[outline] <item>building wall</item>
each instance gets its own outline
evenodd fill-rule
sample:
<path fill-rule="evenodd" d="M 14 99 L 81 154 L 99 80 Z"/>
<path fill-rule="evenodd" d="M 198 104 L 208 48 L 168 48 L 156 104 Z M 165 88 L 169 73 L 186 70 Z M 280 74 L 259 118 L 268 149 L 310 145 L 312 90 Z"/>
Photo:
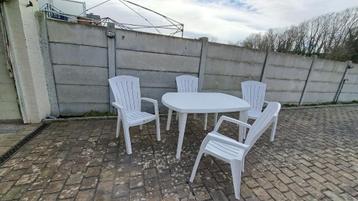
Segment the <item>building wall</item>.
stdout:
<path fill-rule="evenodd" d="M 347 63 L 313 58 L 279 53 L 268 53 L 236 46 L 206 42 L 200 39 L 195 40 L 131 31 L 115 30 L 115 39 L 107 38 L 107 27 L 100 27 L 47 20 L 47 28 L 50 63 L 48 67 L 52 69 L 54 75 L 47 79 L 55 79 L 53 99 L 56 99 L 58 106 L 60 115 L 79 115 L 92 110 L 105 112 L 110 111 L 110 92 L 108 86 L 108 78 L 117 75 L 133 75 L 140 78 L 142 96 L 153 98 L 160 102 L 162 95 L 166 92 L 176 91 L 175 77 L 182 74 L 200 75 L 200 69 L 204 72 L 199 79 L 203 81 L 203 91 L 218 91 L 241 96 L 241 82 L 247 80 L 260 80 L 262 74 L 262 81 L 268 84 L 266 99 L 283 103 L 298 104 L 302 96 L 302 104 L 311 103 L 332 102 Z M 349 79 L 344 86 L 339 101 L 346 101 L 358 100 L 358 68 L 349 69 L 345 78 Z M 146 111 L 150 106 L 144 106 Z M 306 82 L 306 89 L 302 93 Z M 162 112 L 166 109 L 161 106 Z"/>
<path fill-rule="evenodd" d="M 13 78 L 10 77 L 10 72 L 8 71 L 9 67 L 7 61 L 7 56 L 5 47 L 4 34 L 3 36 L 4 32 L 3 27 L 1 25 L 2 23 L 0 21 L 0 95 L 0 120 L 18 119 L 22 119 L 21 118 L 17 101 L 17 97 Z M 3 19 L 1 18 L 0 18 L 1 21 Z"/>
<path fill-rule="evenodd" d="M 39 26 L 37 22 L 36 13 L 38 10 L 37 1 L 33 2 L 34 6 L 32 7 L 26 7 L 29 1 L 23 0 L 17 0 L 13 1 L 6 1 L 1 4 L 4 12 L 4 19 L 10 46 L 9 50 L 11 54 L 11 60 L 14 74 L 17 93 L 23 122 L 26 123 L 37 123 L 48 116 L 50 113 L 50 104 L 48 98 L 48 92 L 46 83 L 45 68 L 40 46 L 40 35 L 38 31 Z"/>

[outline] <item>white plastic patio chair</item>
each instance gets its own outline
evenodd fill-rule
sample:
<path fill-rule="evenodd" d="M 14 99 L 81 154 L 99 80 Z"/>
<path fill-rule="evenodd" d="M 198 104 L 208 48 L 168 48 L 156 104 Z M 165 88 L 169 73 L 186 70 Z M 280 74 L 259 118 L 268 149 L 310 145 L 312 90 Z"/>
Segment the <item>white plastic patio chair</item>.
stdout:
<path fill-rule="evenodd" d="M 177 76 L 176 79 L 177 91 L 180 92 L 198 92 L 198 81 L 199 81 L 197 77 L 190 75 L 180 75 L 182 76 Z M 172 111 L 170 108 L 168 111 L 168 117 L 167 121 L 166 130 L 169 130 L 170 128 L 171 119 L 172 115 Z M 205 114 L 204 130 L 208 129 L 207 128 L 207 122 L 208 114 Z M 217 120 L 217 112 L 215 115 L 215 124 Z M 178 113 L 176 116 L 176 119 L 178 119 Z"/>
<path fill-rule="evenodd" d="M 266 88 L 266 84 L 261 82 L 255 81 L 249 80 L 251 81 L 245 81 L 241 83 L 241 84 L 243 99 L 249 103 L 251 107 L 249 111 L 248 112 L 248 118 L 251 119 L 256 119 L 262 114 L 262 110 L 264 103 L 268 103 L 265 99 Z M 275 114 L 275 119 L 274 119 L 271 132 L 272 132 L 270 141 L 273 141 L 275 136 L 276 128 L 277 126 L 278 114 Z"/>
<path fill-rule="evenodd" d="M 156 120 L 156 135 L 157 141 L 160 141 L 160 127 L 158 105 L 158 101 L 153 99 L 141 97 L 140 88 L 139 78 L 131 76 L 124 76 L 117 76 L 109 79 L 109 84 L 114 96 L 115 100 L 112 104 L 118 111 L 116 134 L 116 138 L 118 138 L 120 132 L 121 120 L 123 124 L 124 136 L 127 154 L 131 154 L 132 152 L 130 136 L 129 128 L 135 126 L 140 125 Z M 146 112 L 141 112 L 141 101 L 148 101 L 154 105 L 154 110 L 155 114 L 151 114 Z"/>
<path fill-rule="evenodd" d="M 193 168 L 190 179 L 190 183 L 194 180 L 202 155 L 205 154 L 211 155 L 228 163 L 230 163 L 233 180 L 234 189 L 236 198 L 240 200 L 240 194 L 241 174 L 244 170 L 244 165 L 245 157 L 248 152 L 255 143 L 270 125 L 274 119 L 275 114 L 279 112 L 281 106 L 280 103 L 274 102 L 270 102 L 261 115 L 257 119 L 252 126 L 239 120 L 235 119 L 225 116 L 221 116 L 213 131 L 208 134 L 205 138 L 202 143 Z M 246 140 L 243 143 L 218 133 L 218 130 L 224 120 L 243 126 L 249 129 Z"/>

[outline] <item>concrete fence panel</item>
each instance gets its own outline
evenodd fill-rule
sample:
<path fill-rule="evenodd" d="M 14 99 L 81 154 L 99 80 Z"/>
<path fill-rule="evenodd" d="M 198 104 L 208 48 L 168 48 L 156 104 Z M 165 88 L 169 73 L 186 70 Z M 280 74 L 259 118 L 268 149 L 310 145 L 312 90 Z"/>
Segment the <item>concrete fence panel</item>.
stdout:
<path fill-rule="evenodd" d="M 52 59 L 53 64 L 81 65 L 107 67 L 107 49 L 105 48 L 89 46 L 81 45 L 66 44 L 56 43 L 50 43 L 50 48 Z"/>
<path fill-rule="evenodd" d="M 310 66 L 312 62 L 312 58 L 293 55 L 281 53 L 269 52 L 265 69 L 263 77 L 263 82 L 267 83 L 267 100 L 274 100 L 287 103 L 297 104 L 301 96 L 305 81 L 307 78 Z"/>
<path fill-rule="evenodd" d="M 329 102 L 333 101 L 335 95 L 347 64 L 346 62 L 342 62 L 334 61 L 323 59 L 316 59 L 313 68 L 309 82 L 307 84 L 307 91 L 303 99 L 303 103 L 310 103 Z"/>
<path fill-rule="evenodd" d="M 259 80 L 265 58 L 265 53 L 254 50 L 251 50 L 236 46 L 219 44 L 217 43 L 209 43 L 206 64 L 205 75 L 203 85 L 203 89 L 206 91 L 219 91 L 238 96 L 241 96 L 241 82 L 247 80 Z"/>
<path fill-rule="evenodd" d="M 127 50 L 117 50 L 116 57 L 116 64 L 117 68 L 122 69 L 130 69 L 145 70 L 177 72 L 182 72 L 197 73 L 199 64 L 199 58 L 195 57 L 183 56 L 163 54 L 144 52 L 133 51 Z"/>
<path fill-rule="evenodd" d="M 85 45 L 101 47 L 107 47 L 107 39 L 105 33 L 105 27 L 90 26 L 86 25 L 68 23 L 59 21 L 48 20 L 47 23 L 48 33 L 48 37 L 50 42 L 63 43 L 70 44 Z"/>
<path fill-rule="evenodd" d="M 162 35 L 145 33 L 141 32 L 126 31 L 122 30 L 116 30 L 116 49 L 144 52 L 159 53 L 170 55 L 188 56 L 195 57 L 199 57 L 201 49 L 201 43 L 199 40 L 187 39 L 166 36 Z"/>
<path fill-rule="evenodd" d="M 358 100 L 358 64 L 351 64 L 353 68 L 352 69 L 348 69 L 347 73 L 346 77 L 345 75 L 346 80 L 342 89 L 341 93 L 339 97 L 339 101 L 347 101 Z"/>

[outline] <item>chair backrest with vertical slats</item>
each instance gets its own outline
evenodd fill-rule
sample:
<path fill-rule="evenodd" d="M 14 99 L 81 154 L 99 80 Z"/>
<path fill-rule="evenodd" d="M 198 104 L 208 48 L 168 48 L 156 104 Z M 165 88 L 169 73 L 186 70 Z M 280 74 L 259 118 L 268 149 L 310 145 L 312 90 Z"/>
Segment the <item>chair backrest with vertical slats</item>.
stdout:
<path fill-rule="evenodd" d="M 198 78 L 194 76 L 188 75 L 181 75 L 176 77 L 177 91 L 180 92 L 197 92 L 198 90 Z"/>
<path fill-rule="evenodd" d="M 261 82 L 255 81 L 245 81 L 241 83 L 241 84 L 243 99 L 249 103 L 251 108 L 249 109 L 251 110 L 259 112 L 261 112 L 264 102 L 265 98 L 266 86 L 266 84 Z"/>
<path fill-rule="evenodd" d="M 123 106 L 126 111 L 140 111 L 141 109 L 141 104 L 140 85 L 139 78 L 131 76 L 121 75 L 123 76 L 117 76 L 109 79 L 109 83 L 116 102 L 118 102 Z"/>
<path fill-rule="evenodd" d="M 271 124 L 276 114 L 278 114 L 280 110 L 281 106 L 281 104 L 277 102 L 270 102 L 267 106 L 263 112 L 255 121 L 249 131 L 246 138 L 245 143 L 246 144 L 250 146 L 250 149 Z"/>

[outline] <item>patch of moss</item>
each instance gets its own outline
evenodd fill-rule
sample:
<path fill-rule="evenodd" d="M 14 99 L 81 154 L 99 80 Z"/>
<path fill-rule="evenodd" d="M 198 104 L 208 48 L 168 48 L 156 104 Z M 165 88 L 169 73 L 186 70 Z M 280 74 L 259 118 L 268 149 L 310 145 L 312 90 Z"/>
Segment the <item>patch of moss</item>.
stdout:
<path fill-rule="evenodd" d="M 299 106 L 317 106 L 332 105 L 350 104 L 358 103 L 358 100 L 354 100 L 352 101 L 344 102 L 340 102 L 334 103 L 333 101 L 329 102 L 315 103 L 309 104 L 304 104 Z M 283 104 L 284 107 L 297 107 L 300 105 L 294 104 Z"/>
<path fill-rule="evenodd" d="M 88 117 L 103 116 L 115 116 L 116 114 L 112 112 L 102 112 L 96 111 L 90 110 L 92 111 L 83 114 L 83 117 Z"/>

